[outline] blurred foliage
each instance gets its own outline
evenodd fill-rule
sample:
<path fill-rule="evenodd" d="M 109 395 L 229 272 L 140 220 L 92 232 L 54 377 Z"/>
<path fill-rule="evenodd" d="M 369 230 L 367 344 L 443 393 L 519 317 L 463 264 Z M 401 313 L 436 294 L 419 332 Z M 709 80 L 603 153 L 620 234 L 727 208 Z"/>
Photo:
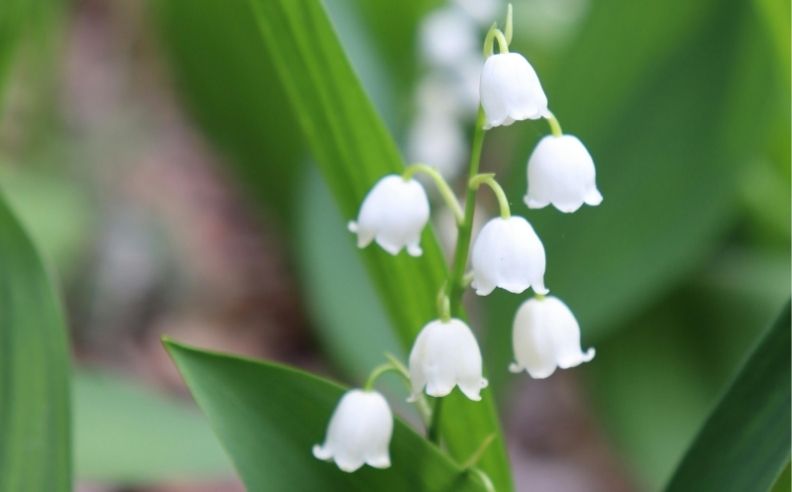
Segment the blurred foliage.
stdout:
<path fill-rule="evenodd" d="M 281 220 L 288 223 L 291 198 L 302 160 L 302 139 L 280 82 L 273 74 L 272 62 L 265 54 L 265 48 L 247 1 L 187 0 L 169 0 L 149 2 L 162 34 L 163 46 L 169 55 L 179 92 L 198 121 L 229 160 L 239 174 L 241 183 L 247 184 L 260 195 Z M 234 26 L 225 30 L 220 26 Z"/>
<path fill-rule="evenodd" d="M 772 492 L 787 492 L 792 489 L 792 483 L 790 475 L 790 463 L 788 462 L 786 467 L 778 478 L 772 489 Z"/>
<path fill-rule="evenodd" d="M 21 221 L 28 229 L 33 241 L 41 250 L 45 258 L 53 261 L 59 275 L 64 276 L 74 267 L 92 231 L 94 211 L 86 198 L 82 187 L 51 169 L 25 169 L 0 162 L 0 183 L 6 191 L 7 198 L 19 215 Z"/>
<path fill-rule="evenodd" d="M 192 405 L 154 392 L 148 387 L 119 376 L 98 372 L 80 371 L 74 379 L 74 412 L 75 470 L 78 477 L 87 480 L 128 485 L 153 483 L 161 480 L 192 482 L 231 476 L 231 464 L 211 431 L 205 418 Z"/>
<path fill-rule="evenodd" d="M 696 491 L 740 492 L 747 490 L 770 490 L 789 460 L 790 454 L 790 388 L 792 384 L 790 373 L 790 306 L 788 302 L 779 317 L 767 331 L 709 417 L 674 474 L 666 490 L 670 492 Z"/>
<path fill-rule="evenodd" d="M 0 479 L 0 491 L 67 491 L 71 489 L 72 473 L 68 346 L 61 307 L 44 266 L 29 238 L 0 193 L 0 376 Z"/>
<path fill-rule="evenodd" d="M 328 421 L 344 390 L 341 386 L 289 367 L 253 361 L 199 350 L 166 340 L 166 346 L 199 404 L 209 417 L 220 439 L 231 456 L 248 490 L 337 491 L 341 490 L 368 491 L 485 491 L 474 475 L 463 470 L 436 447 L 399 420 L 395 421 L 390 451 L 392 467 L 382 470 L 365 467 L 354 473 L 345 473 L 330 463 L 320 463 L 310 453 L 312 446 L 322 442 Z"/>

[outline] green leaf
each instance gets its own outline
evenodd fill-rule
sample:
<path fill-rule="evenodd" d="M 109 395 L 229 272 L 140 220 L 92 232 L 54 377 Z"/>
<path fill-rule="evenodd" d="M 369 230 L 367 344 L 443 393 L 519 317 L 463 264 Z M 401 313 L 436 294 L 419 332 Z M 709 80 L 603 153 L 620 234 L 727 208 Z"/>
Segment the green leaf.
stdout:
<path fill-rule="evenodd" d="M 0 194 L 0 492 L 30 491 L 55 492 L 71 490 L 70 414 L 69 401 L 69 362 L 64 323 L 60 305 L 46 271 L 32 243 L 9 208 L 4 198 Z"/>
<path fill-rule="evenodd" d="M 331 491 L 346 490 L 373 491 L 479 491 L 483 489 L 469 473 L 463 471 L 440 451 L 397 419 L 390 448 L 392 467 L 383 471 L 366 467 L 352 474 L 342 472 L 333 464 L 319 461 L 312 456 L 311 447 L 324 438 L 327 422 L 345 389 L 333 383 L 285 366 L 201 351 L 166 340 L 165 344 L 199 405 L 208 416 L 218 436 L 228 452 L 248 490 Z"/>
<path fill-rule="evenodd" d="M 304 153 L 296 121 L 291 113 L 280 82 L 274 77 L 270 59 L 262 54 L 264 47 L 247 0 L 163 0 L 150 2 L 180 95 L 198 122 L 241 178 L 240 182 L 252 189 L 275 211 L 283 215 L 290 209 L 293 179 L 299 174 Z"/>
<path fill-rule="evenodd" d="M 784 470 L 778 478 L 775 483 L 772 489 L 772 492 L 789 492 L 792 488 L 792 478 L 790 475 L 790 462 L 788 462 Z"/>
<path fill-rule="evenodd" d="M 751 490 L 756 491 L 769 490 L 790 458 L 790 386 L 792 382 L 790 374 L 790 307 L 788 303 L 783 312 L 754 351 L 708 419 L 677 469 L 666 490 L 670 492 L 694 491 L 698 492 L 715 491 L 722 492 Z"/>
<path fill-rule="evenodd" d="M 315 169 L 310 169 L 302 186 L 297 189 L 299 195 L 304 198 L 298 206 L 297 214 L 296 245 L 306 297 L 307 306 L 319 328 L 316 334 L 335 366 L 362 383 L 371 369 L 382 362 L 384 351 L 402 357 L 406 352 L 391 329 L 381 301 L 372 290 L 361 258 L 349 245 L 349 234 L 328 189 Z M 338 288 L 339 279 L 343 279 L 344 289 Z"/>
<path fill-rule="evenodd" d="M 231 464 L 213 433 L 204 415 L 187 403 L 155 393 L 150 389 L 119 376 L 82 370 L 78 372 L 74 380 L 74 418 L 75 472 L 78 479 L 129 485 L 148 484 L 159 481 L 200 480 L 229 476 L 233 473 Z"/>
<path fill-rule="evenodd" d="M 252 3 L 268 55 L 281 81 L 303 133 L 344 217 L 350 218 L 355 215 L 362 199 L 374 183 L 384 175 L 402 170 L 403 163 L 394 143 L 357 80 L 320 3 L 316 0 L 287 0 L 267 1 L 253 0 Z M 368 248 L 361 253 L 404 347 L 409 348 L 420 328 L 436 316 L 435 297 L 444 280 L 445 268 L 440 251 L 431 231 L 427 230 L 422 241 L 424 256 L 411 259 L 404 254 L 394 257 L 376 248 Z M 511 490 L 511 479 L 496 412 L 488 391 L 482 402 L 473 403 L 456 394 L 448 398 L 443 411 L 442 434 L 453 456 L 461 460 L 472 454 L 493 431 L 498 437 L 483 455 L 480 465 L 490 476 L 498 490 Z M 349 236 L 348 247 L 354 248 L 353 237 Z"/>

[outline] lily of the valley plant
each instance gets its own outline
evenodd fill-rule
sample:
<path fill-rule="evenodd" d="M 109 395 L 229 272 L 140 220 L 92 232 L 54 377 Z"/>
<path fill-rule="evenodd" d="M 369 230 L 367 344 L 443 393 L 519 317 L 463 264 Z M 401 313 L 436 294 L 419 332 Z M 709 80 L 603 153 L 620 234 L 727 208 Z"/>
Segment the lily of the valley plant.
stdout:
<path fill-rule="evenodd" d="M 364 388 L 351 390 L 343 396 L 330 420 L 325 443 L 314 448 L 316 458 L 334 461 L 341 470 L 353 472 L 365 464 L 382 469 L 390 464 L 388 449 L 392 428 L 392 414 L 384 397 L 373 389 L 377 378 L 386 371 L 397 370 L 410 384 L 409 400 L 427 406 L 422 393 L 439 399 L 450 394 L 456 387 L 473 402 L 481 399 L 480 392 L 488 386 L 482 370 L 482 355 L 473 332 L 466 322 L 457 317 L 463 293 L 469 286 L 483 297 L 499 288 L 518 295 L 532 289 L 534 296 L 526 300 L 517 311 L 513 327 L 514 362 L 508 368 L 515 373 L 525 371 L 533 378 L 548 378 L 557 368 L 568 369 L 593 359 L 595 349 L 581 350 L 579 323 L 564 302 L 550 295 L 545 283 L 546 255 L 542 241 L 526 218 L 512 214 L 506 195 L 492 174 L 478 172 L 485 131 L 524 120 L 546 119 L 552 132 L 541 140 L 527 162 L 527 191 L 523 201 L 530 210 L 552 205 L 559 211 L 572 214 L 584 204 L 598 206 L 603 198 L 596 186 L 594 160 L 578 137 L 563 134 L 557 119 L 548 109 L 548 101 L 536 72 L 523 55 L 509 51 L 512 34 L 512 11 L 510 5 L 504 32 L 493 25 L 484 40 L 484 60 L 480 78 L 480 103 L 472 142 L 464 207 L 432 163 L 410 165 L 401 175 L 383 176 L 364 198 L 357 220 L 349 223 L 349 230 L 357 235 L 358 247 L 366 247 L 373 241 L 393 256 L 405 249 L 410 256 L 421 256 L 420 236 L 430 217 L 430 204 L 422 184 L 413 177 L 418 173 L 428 174 L 455 217 L 459 233 L 449 276 L 437 297 L 438 319 L 428 320 L 414 342 L 407 367 L 393 358 L 373 371 Z M 500 215 L 489 220 L 472 241 L 476 191 L 484 184 L 496 195 Z M 429 418 L 428 433 L 432 437 L 438 419 Z M 499 53 L 492 53 L 496 42 Z"/>

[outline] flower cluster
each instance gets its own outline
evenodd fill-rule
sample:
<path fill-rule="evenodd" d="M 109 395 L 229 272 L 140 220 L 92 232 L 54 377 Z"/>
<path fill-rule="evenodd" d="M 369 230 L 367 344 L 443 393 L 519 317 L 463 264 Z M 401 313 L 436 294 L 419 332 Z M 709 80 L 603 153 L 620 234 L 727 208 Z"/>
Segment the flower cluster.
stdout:
<path fill-rule="evenodd" d="M 351 390 L 341 399 L 331 419 L 324 445 L 313 448 L 316 458 L 334 461 L 343 471 L 354 471 L 365 463 L 380 468 L 389 466 L 388 445 L 392 430 L 392 414 L 385 399 L 372 388 L 377 377 L 386 370 L 397 370 L 411 383 L 410 401 L 420 401 L 424 394 L 437 398 L 449 395 L 456 386 L 469 400 L 478 401 L 488 381 L 483 376 L 481 351 L 472 330 L 455 312 L 468 285 L 483 297 L 499 288 L 518 295 L 532 288 L 534 295 L 519 307 L 512 326 L 514 361 L 508 369 L 515 373 L 525 371 L 534 378 L 548 378 L 557 368 L 568 369 L 593 359 L 595 349 L 582 350 L 579 324 L 565 303 L 549 294 L 545 284 L 546 254 L 541 240 L 527 219 L 512 214 L 505 193 L 492 174 L 478 173 L 481 147 L 486 130 L 524 120 L 546 119 L 552 134 L 541 139 L 528 160 L 525 205 L 532 210 L 552 205 L 562 213 L 575 213 L 584 203 L 594 207 L 603 201 L 596 186 L 594 160 L 578 137 L 563 134 L 556 118 L 548 109 L 548 100 L 535 70 L 522 55 L 508 51 L 512 34 L 510 5 L 505 32 L 493 25 L 485 40 L 479 88 L 479 115 L 476 123 L 466 198 L 468 204 L 473 203 L 481 184 L 490 188 L 498 200 L 500 215 L 487 221 L 474 240 L 471 235 L 474 206 L 463 209 L 453 191 L 434 167 L 424 164 L 411 165 L 400 175 L 389 175 L 380 179 L 364 198 L 357 220 L 349 223 L 349 230 L 356 234 L 359 248 L 374 242 L 394 256 L 404 248 L 410 256 L 421 256 L 420 238 L 430 216 L 430 202 L 421 183 L 414 179 L 415 173 L 425 173 L 433 179 L 441 195 L 456 217 L 459 232 L 453 270 L 438 296 L 438 318 L 427 323 L 416 336 L 406 369 L 394 360 L 374 371 L 364 390 Z M 500 52 L 492 53 L 496 42 Z M 465 271 L 469 259 L 470 271 Z"/>

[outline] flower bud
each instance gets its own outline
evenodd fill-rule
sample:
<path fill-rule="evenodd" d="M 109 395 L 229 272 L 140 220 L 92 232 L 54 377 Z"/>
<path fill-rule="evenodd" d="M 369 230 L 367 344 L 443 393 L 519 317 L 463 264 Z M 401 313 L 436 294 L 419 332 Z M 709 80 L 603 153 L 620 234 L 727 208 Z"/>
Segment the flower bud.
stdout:
<path fill-rule="evenodd" d="M 405 179 L 397 175 L 388 175 L 379 180 L 364 199 L 357 222 L 350 221 L 347 228 L 358 236 L 358 247 L 363 248 L 374 240 L 389 253 L 395 255 L 405 246 L 410 256 L 420 256 L 422 252 L 420 245 L 421 233 L 429 218 L 429 202 L 425 191 L 418 181 L 411 179 Z"/>
<path fill-rule="evenodd" d="M 504 53 L 492 55 L 486 59 L 481 75 L 480 92 L 481 103 L 486 116 L 485 129 L 489 129 L 497 126 L 507 126 L 516 121 L 528 119 L 537 119 L 543 117 L 548 111 L 548 101 L 535 71 L 528 61 L 521 55 L 517 53 Z"/>
<path fill-rule="evenodd" d="M 447 321 L 437 320 L 431 322 L 424 327 L 417 337 L 409 357 L 409 369 L 412 386 L 411 402 L 418 396 L 425 386 L 427 395 L 438 397 L 447 396 L 456 385 L 470 400 L 480 401 L 480 390 L 487 386 L 487 381 L 482 375 L 482 358 L 478 344 L 469 327 L 460 319 L 451 319 Z"/>
<path fill-rule="evenodd" d="M 331 417 L 324 444 L 313 446 L 313 453 L 316 458 L 327 461 L 334 460 L 338 467 L 345 472 L 354 472 L 364 464 L 377 468 L 386 468 L 390 467 L 389 446 L 393 428 L 393 416 L 386 400 L 379 392 L 354 389 L 344 394 Z"/>
<path fill-rule="evenodd" d="M 576 211 L 584 203 L 593 206 L 599 205 L 603 198 L 595 183 L 595 169 L 592 157 L 579 139 L 573 135 L 546 136 L 539 143 L 529 159 L 527 168 L 528 184 L 528 191 L 523 200 L 529 208 L 542 208 L 551 204 L 562 212 L 569 213 Z"/>
<path fill-rule="evenodd" d="M 497 286 L 518 295 L 530 287 L 538 294 L 544 294 L 548 292 L 544 284 L 544 275 L 546 263 L 544 247 L 531 225 L 523 217 L 514 216 L 507 218 L 493 218 L 484 226 L 474 242 L 472 252 L 473 287 L 478 295 L 489 295 Z"/>
<path fill-rule="evenodd" d="M 584 353 L 581 349 L 579 324 L 568 307 L 556 297 L 550 296 L 543 298 L 534 298 L 523 303 L 517 312 L 513 329 L 513 345 L 516 362 L 511 364 L 509 368 L 513 373 L 525 370 L 534 378 L 541 379 L 549 377 L 557 367 L 567 369 L 592 360 L 596 351 L 591 347 Z"/>

